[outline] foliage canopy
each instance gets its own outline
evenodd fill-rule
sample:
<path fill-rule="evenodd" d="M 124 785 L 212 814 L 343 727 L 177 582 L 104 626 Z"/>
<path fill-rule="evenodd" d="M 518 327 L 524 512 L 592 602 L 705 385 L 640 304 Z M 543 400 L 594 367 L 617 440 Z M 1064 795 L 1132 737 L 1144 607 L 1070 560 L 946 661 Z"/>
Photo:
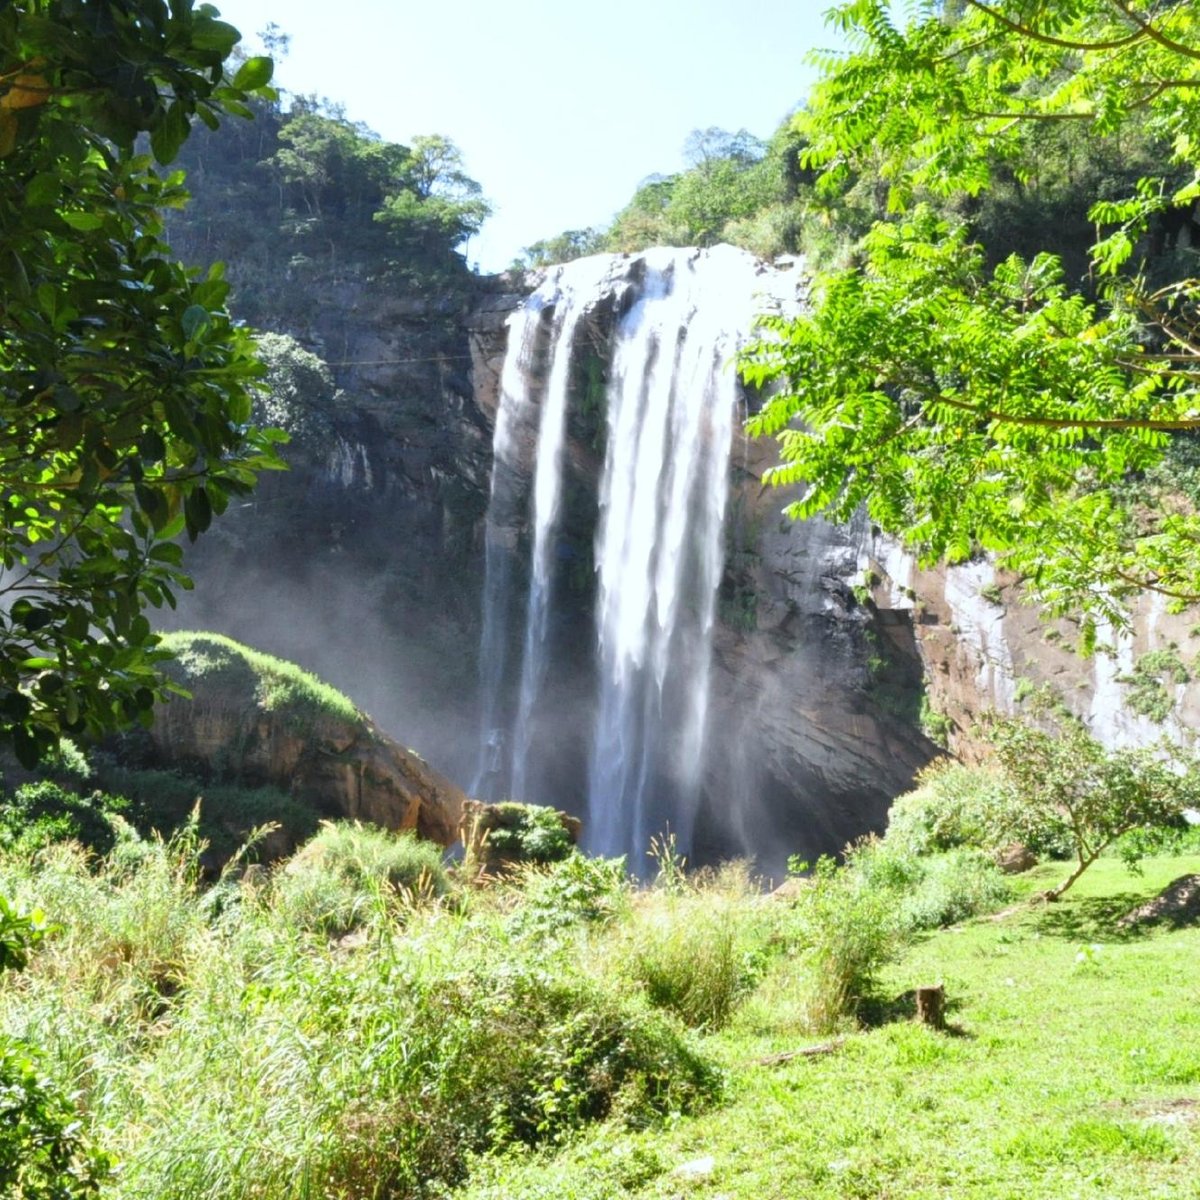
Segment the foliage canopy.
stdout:
<path fill-rule="evenodd" d="M 0 9 L 0 369 L 0 568 L 0 733 L 28 763 L 66 731 L 103 730 L 146 717 L 165 686 L 154 669 L 161 656 L 142 608 L 174 602 L 174 590 L 191 585 L 181 570 L 180 532 L 196 538 L 232 496 L 249 491 L 259 470 L 277 465 L 271 436 L 249 426 L 253 389 L 260 371 L 248 334 L 233 326 L 224 307 L 227 287 L 217 267 L 201 278 L 183 269 L 162 239 L 161 209 L 183 204 L 182 175 L 155 171 L 176 157 L 194 116 L 215 127 L 223 114 L 248 115 L 250 98 L 270 96 L 271 60 L 246 58 L 230 78 L 223 67 L 240 36 L 208 5 L 158 0 L 32 0 Z M 139 136 L 148 135 L 150 154 L 136 152 Z"/>
<path fill-rule="evenodd" d="M 886 209 L 862 242 L 856 261 L 815 278 L 811 312 L 799 319 L 771 319 L 742 364 L 750 382 L 777 387 L 750 428 L 779 438 L 783 461 L 772 481 L 805 486 L 791 514 L 845 517 L 860 506 L 927 560 L 963 560 L 982 547 L 997 552 L 1054 609 L 1122 619 L 1122 602 L 1144 589 L 1159 591 L 1180 605 L 1200 599 L 1200 520 L 1190 504 L 1163 494 L 1153 506 L 1139 505 L 1119 485 L 1152 469 L 1174 442 L 1200 428 L 1200 292 L 1190 259 L 1173 264 L 1165 282 L 1152 256 L 1190 217 L 1200 192 L 1200 14 L 1193 5 L 1106 0 L 916 3 L 902 28 L 885 2 L 854 0 L 830 13 L 854 49 L 824 60 L 825 75 L 793 128 L 807 143 L 801 162 L 820 172 L 817 188 L 837 194 L 857 172 L 879 180 Z M 974 243 L 969 213 L 1004 180 L 1031 181 L 1048 126 L 1080 128 L 1085 149 L 1135 135 L 1157 148 L 1160 169 L 1120 196 L 1095 196 L 1089 215 L 1097 228 L 1088 280 L 1070 283 L 1058 254 L 1012 255 L 995 264 Z"/>

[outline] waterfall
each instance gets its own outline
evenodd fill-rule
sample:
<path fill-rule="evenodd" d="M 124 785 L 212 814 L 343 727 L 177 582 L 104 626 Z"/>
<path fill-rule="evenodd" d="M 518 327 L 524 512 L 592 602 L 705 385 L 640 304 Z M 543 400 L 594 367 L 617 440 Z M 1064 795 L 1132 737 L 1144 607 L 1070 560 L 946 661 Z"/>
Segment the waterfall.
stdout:
<path fill-rule="evenodd" d="M 499 400 L 493 435 L 493 464 L 485 539 L 485 579 L 482 609 L 480 657 L 480 749 L 471 794 L 491 800 L 499 800 L 507 777 L 507 750 L 501 708 L 507 665 L 507 636 L 517 556 L 516 532 L 522 500 L 518 466 L 519 428 L 529 420 L 534 356 L 544 308 L 543 298 L 535 294 L 514 317 L 500 383 Z"/>
<path fill-rule="evenodd" d="M 538 743 L 535 718 L 552 664 L 548 628 L 555 610 L 554 570 L 562 501 L 567 430 L 581 322 L 603 308 L 611 330 L 590 351 L 606 353 L 605 457 L 598 485 L 599 519 L 595 535 L 594 702 L 580 717 L 591 729 L 586 781 L 585 842 L 594 853 L 628 855 L 632 869 L 642 870 L 649 839 L 670 829 L 686 853 L 701 795 L 713 627 L 721 573 L 730 448 L 739 389 L 731 362 L 755 312 L 759 270 L 751 256 L 726 246 L 708 250 L 654 250 L 633 258 L 599 256 L 558 267 L 512 320 L 496 425 L 481 652 L 481 704 L 484 736 L 476 794 L 490 778 L 517 799 L 561 801 L 529 794 L 536 767 L 550 748 Z M 504 633 L 516 610 L 518 531 L 531 531 L 522 657 L 515 705 L 503 701 L 509 666 Z M 520 462 L 514 429 L 537 426 L 533 466 Z"/>
<path fill-rule="evenodd" d="M 562 492 L 562 474 L 572 356 L 576 329 L 585 312 L 585 305 L 608 273 L 609 260 L 595 257 L 583 260 L 570 272 L 570 286 L 554 295 L 555 318 L 551 335 L 552 355 L 538 433 L 533 492 L 533 515 L 534 535 L 519 699 L 512 744 L 512 793 L 520 798 L 527 794 L 527 770 L 532 747 L 532 718 L 545 678 L 548 663 L 547 628 L 552 596 L 552 563 Z"/>

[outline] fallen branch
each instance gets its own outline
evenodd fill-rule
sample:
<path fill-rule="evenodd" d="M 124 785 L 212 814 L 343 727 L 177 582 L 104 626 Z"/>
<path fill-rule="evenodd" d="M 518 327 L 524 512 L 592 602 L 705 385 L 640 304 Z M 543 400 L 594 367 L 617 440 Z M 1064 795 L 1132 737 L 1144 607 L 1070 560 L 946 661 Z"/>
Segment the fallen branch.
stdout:
<path fill-rule="evenodd" d="M 845 1041 L 845 1037 L 837 1037 L 828 1041 L 794 1050 L 766 1056 L 756 1060 L 758 1065 L 769 1066 L 780 1065 L 797 1058 L 807 1058 L 820 1056 L 834 1052 L 841 1048 Z"/>

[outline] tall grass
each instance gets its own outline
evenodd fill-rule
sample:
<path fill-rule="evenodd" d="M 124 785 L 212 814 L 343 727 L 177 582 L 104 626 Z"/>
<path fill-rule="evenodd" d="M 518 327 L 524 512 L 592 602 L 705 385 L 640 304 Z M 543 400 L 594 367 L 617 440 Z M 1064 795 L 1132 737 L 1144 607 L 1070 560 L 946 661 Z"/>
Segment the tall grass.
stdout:
<path fill-rule="evenodd" d="M 424 1196 L 463 1178 L 471 1156 L 507 1146 L 555 1141 L 586 1121 L 614 1117 L 637 1126 L 700 1107 L 718 1095 L 722 1079 L 675 1020 L 654 1009 L 622 980 L 592 971 L 586 932 L 549 938 L 512 922 L 507 892 L 447 902 L 435 886 L 395 886 L 429 871 L 426 848 L 352 829 L 326 829 L 291 869 L 201 887 L 195 834 L 142 842 L 126 828 L 110 856 L 96 861 L 70 845 L 50 847 L 34 860 L 0 855 L 0 888 L 24 908 L 43 907 L 58 925 L 17 984 L 0 979 L 0 1032 L 28 1037 L 43 1045 L 49 1068 L 63 1089 L 78 1094 L 89 1133 L 121 1162 L 112 1200 L 279 1200 Z M 300 874 L 340 882 L 368 897 L 363 939 L 332 939 L 283 900 Z"/>
<path fill-rule="evenodd" d="M 765 934 L 748 901 L 754 892 L 744 867 L 733 865 L 716 875 L 689 877 L 674 871 L 662 887 L 642 894 L 623 928 L 617 958 L 619 969 L 642 990 L 651 1005 L 671 1011 L 689 1026 L 717 1030 L 727 1022 L 738 1001 L 752 988 Z"/>

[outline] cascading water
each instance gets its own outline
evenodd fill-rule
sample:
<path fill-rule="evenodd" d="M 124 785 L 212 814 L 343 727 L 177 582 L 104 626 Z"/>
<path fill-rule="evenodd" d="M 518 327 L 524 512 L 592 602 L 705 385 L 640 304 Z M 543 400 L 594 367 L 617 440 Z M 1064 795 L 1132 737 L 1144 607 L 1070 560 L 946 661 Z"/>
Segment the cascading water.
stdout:
<path fill-rule="evenodd" d="M 506 749 L 500 708 L 507 664 L 507 632 L 517 554 L 515 531 L 523 501 L 517 468 L 519 438 L 518 427 L 528 421 L 531 406 L 530 383 L 537 340 L 544 307 L 541 296 L 534 295 L 514 317 L 509 334 L 509 346 L 500 381 L 500 400 L 493 433 L 493 465 L 485 540 L 485 573 L 480 654 L 480 698 L 481 720 L 480 753 L 471 793 L 495 801 L 505 776 Z"/>
<path fill-rule="evenodd" d="M 533 732 L 550 662 L 547 630 L 554 608 L 553 571 L 562 497 L 566 434 L 581 322 L 608 302 L 619 314 L 606 342 L 605 459 L 599 482 L 600 519 L 595 536 L 595 701 L 585 718 L 591 723 L 585 838 L 593 853 L 627 854 L 636 870 L 653 835 L 671 830 L 683 852 L 689 845 L 703 781 L 705 727 L 716 593 L 723 567 L 723 526 L 728 486 L 728 462 L 738 390 L 732 359 L 754 316 L 760 269 L 750 256 L 727 246 L 708 250 L 654 250 L 632 259 L 603 255 L 558 267 L 513 319 L 496 424 L 481 657 L 481 698 L 484 738 L 475 792 L 495 798 L 507 790 L 514 798 L 561 804 L 561 797 L 528 794 L 540 757 L 548 751 Z M 507 667 L 503 633 L 513 607 L 515 534 L 532 505 L 529 583 L 519 688 L 512 720 L 501 719 Z M 538 424 L 532 484 L 514 431 Z M 545 385 L 534 383 L 540 361 Z"/>
<path fill-rule="evenodd" d="M 552 559 L 562 496 L 562 474 L 572 356 L 576 329 L 585 311 L 585 304 L 605 277 L 609 264 L 605 258 L 588 258 L 570 272 L 570 284 L 554 297 L 555 316 L 551 338 L 553 348 L 538 434 L 533 491 L 534 535 L 524 648 L 517 715 L 512 740 L 512 791 L 515 796 L 527 795 L 527 769 L 532 747 L 532 718 L 547 671 L 547 627 L 552 596 Z"/>

